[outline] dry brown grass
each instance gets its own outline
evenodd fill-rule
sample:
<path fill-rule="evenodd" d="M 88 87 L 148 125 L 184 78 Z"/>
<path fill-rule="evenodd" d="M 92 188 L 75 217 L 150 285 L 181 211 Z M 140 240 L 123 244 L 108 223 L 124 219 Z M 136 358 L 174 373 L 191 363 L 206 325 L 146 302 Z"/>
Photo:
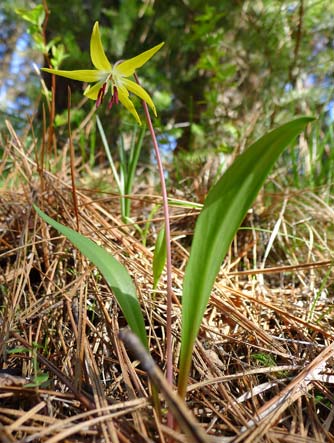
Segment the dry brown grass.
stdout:
<path fill-rule="evenodd" d="M 9 124 L 2 169 L 7 171 L 1 190 L 0 283 L 1 311 L 0 318 L 1 368 L 0 379 L 0 442 L 137 442 L 192 441 L 180 430 L 169 430 L 155 415 L 150 402 L 147 375 L 128 354 L 117 333 L 126 324 L 110 290 L 93 267 L 67 241 L 39 219 L 32 208 L 33 201 L 51 216 L 72 228 L 76 228 L 69 168 L 65 159 L 56 173 L 38 170 L 34 157 L 35 145 L 24 146 Z M 334 344 L 333 300 L 332 289 L 333 209 L 319 196 L 305 192 L 301 194 L 289 192 L 272 198 L 270 208 L 259 201 L 245 223 L 250 229 L 239 231 L 215 286 L 195 348 L 187 404 L 211 442 L 334 442 L 334 398 L 332 393 Z M 135 282 L 147 323 L 151 353 L 157 365 L 165 369 L 165 285 L 163 280 L 157 292 L 152 290 L 152 252 L 141 244 L 133 227 L 120 222 L 117 199 L 90 189 L 84 190 L 78 181 L 79 230 L 107 248 L 126 266 Z M 174 207 L 172 227 L 173 233 L 174 287 L 176 295 L 181 294 L 184 267 L 187 259 L 187 247 L 197 213 Z M 133 211 L 138 222 L 143 221 L 151 205 L 158 197 L 134 199 Z M 173 324 L 176 375 L 180 338 L 180 307 L 175 304 Z M 26 386 L 35 374 L 37 359 L 40 373 L 49 374 L 47 383 L 39 387 Z M 164 403 L 169 392 L 163 392 L 161 398 Z M 273 245 L 266 251 L 267 244 L 271 240 Z"/>

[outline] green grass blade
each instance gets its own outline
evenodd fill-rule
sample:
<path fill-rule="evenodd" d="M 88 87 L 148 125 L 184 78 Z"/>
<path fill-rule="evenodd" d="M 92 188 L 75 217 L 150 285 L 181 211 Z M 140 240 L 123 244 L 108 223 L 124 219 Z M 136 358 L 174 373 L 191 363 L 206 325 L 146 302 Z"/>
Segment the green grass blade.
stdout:
<path fill-rule="evenodd" d="M 135 175 L 139 158 L 143 144 L 144 137 L 146 130 L 146 126 L 142 124 L 138 138 L 137 135 L 137 125 L 136 125 L 132 135 L 128 160 L 128 172 L 125 183 L 124 190 L 126 195 L 130 195 L 132 192 Z M 131 212 L 131 199 L 126 197 L 125 202 L 125 213 L 126 217 L 130 218 Z"/>
<path fill-rule="evenodd" d="M 210 190 L 200 215 L 197 221 L 189 259 L 185 272 L 182 302 L 182 330 L 180 363 L 179 390 L 180 396 L 185 397 L 187 380 L 191 364 L 193 347 L 208 301 L 215 279 L 232 240 L 237 230 L 275 162 L 284 149 L 288 146 L 313 118 L 309 117 L 300 117 L 272 131 L 261 138 L 239 156 L 214 187 Z"/>
<path fill-rule="evenodd" d="M 154 282 L 153 287 L 155 290 L 157 286 L 165 265 L 167 256 L 167 251 L 165 234 L 165 230 L 163 227 L 159 232 L 156 241 L 153 260 L 153 274 Z"/>
<path fill-rule="evenodd" d="M 128 272 L 125 267 L 114 258 L 111 254 L 101 247 L 96 244 L 91 240 L 71 229 L 62 225 L 51 218 L 34 205 L 34 208 L 40 217 L 62 234 L 86 257 L 97 267 L 112 290 L 132 331 L 138 336 L 145 347 L 147 348 L 147 340 L 144 319 L 136 293 L 136 289 Z"/>
<path fill-rule="evenodd" d="M 146 125 L 141 125 L 140 132 L 137 139 L 137 131 L 133 134 L 133 138 L 130 149 L 129 160 L 129 165 L 128 163 L 129 170 L 128 177 L 126 185 L 126 190 L 129 194 L 131 192 L 136 171 L 139 158 L 142 148 L 145 134 L 146 130 Z"/>
<path fill-rule="evenodd" d="M 121 182 L 115 165 L 112 158 L 110 147 L 105 134 L 101 121 L 97 115 L 96 116 L 96 121 L 97 125 L 107 156 L 110 166 L 120 194 L 124 194 L 124 190 Z"/>

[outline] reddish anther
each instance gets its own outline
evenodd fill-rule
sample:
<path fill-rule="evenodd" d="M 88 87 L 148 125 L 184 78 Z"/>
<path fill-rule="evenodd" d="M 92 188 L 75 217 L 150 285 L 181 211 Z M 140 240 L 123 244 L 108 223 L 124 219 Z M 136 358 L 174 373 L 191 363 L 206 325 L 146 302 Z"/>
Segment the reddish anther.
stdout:
<path fill-rule="evenodd" d="M 114 103 L 117 104 L 119 103 L 118 92 L 117 87 L 114 87 Z"/>
<path fill-rule="evenodd" d="M 118 104 L 119 103 L 118 92 L 116 87 L 114 86 L 113 90 L 113 94 L 111 99 L 108 104 L 108 108 L 111 109 L 114 104 Z"/>
<path fill-rule="evenodd" d="M 102 101 L 105 94 L 106 84 L 105 82 L 100 89 L 98 93 L 97 99 L 96 102 L 96 107 L 97 109 L 100 105 Z"/>

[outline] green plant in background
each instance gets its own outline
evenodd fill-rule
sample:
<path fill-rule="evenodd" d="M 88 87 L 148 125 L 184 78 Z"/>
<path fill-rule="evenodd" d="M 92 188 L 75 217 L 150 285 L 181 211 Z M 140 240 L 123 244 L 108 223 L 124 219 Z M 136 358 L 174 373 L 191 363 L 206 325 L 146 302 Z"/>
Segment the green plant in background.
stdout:
<path fill-rule="evenodd" d="M 37 350 L 44 347 L 35 342 L 32 342 L 32 350 L 22 346 L 11 349 L 7 351 L 10 354 L 31 353 L 32 365 L 32 370 L 33 376 L 31 382 L 25 385 L 26 388 L 33 387 L 39 387 L 44 384 L 48 381 L 49 377 L 48 373 L 43 373 L 40 369 L 37 357 Z"/>
<path fill-rule="evenodd" d="M 36 49 L 48 57 L 48 54 L 51 53 L 51 57 L 49 59 L 50 63 L 53 68 L 58 69 L 61 64 L 68 56 L 65 51 L 65 48 L 63 44 L 59 43 L 61 37 L 56 37 L 47 43 L 45 40 L 45 34 L 43 26 L 46 16 L 45 10 L 42 5 L 38 5 L 31 9 L 17 8 L 14 10 L 22 19 L 29 23 L 28 32 L 31 36 L 34 42 Z"/>
<path fill-rule="evenodd" d="M 324 131 L 323 123 L 327 116 L 323 113 L 319 118 L 319 124 L 313 126 L 308 138 L 303 140 L 302 150 L 289 150 L 281 163 L 285 168 L 291 168 L 292 172 L 291 176 L 287 175 L 284 181 L 286 186 L 292 186 L 298 189 L 303 189 L 307 188 L 316 191 L 323 186 L 322 196 L 325 197 L 327 194 L 327 201 L 333 186 L 334 156 L 334 152 L 332 148 L 334 141 L 334 136 L 333 125 L 329 125 Z"/>
<path fill-rule="evenodd" d="M 146 221 L 142 230 L 141 235 L 141 239 L 144 246 L 146 246 L 149 232 L 153 219 L 156 213 L 160 210 L 161 206 L 160 204 L 154 204 L 151 210 L 146 219 Z"/>
<path fill-rule="evenodd" d="M 145 126 L 141 126 L 139 134 L 137 126 L 135 126 L 131 137 L 129 149 L 126 149 L 125 142 L 122 134 L 118 145 L 119 149 L 120 167 L 120 181 L 122 185 L 123 192 L 122 193 L 121 204 L 122 212 L 124 215 L 124 220 L 130 221 L 131 199 L 125 196 L 132 195 L 132 191 L 136 172 L 146 130 Z"/>
<path fill-rule="evenodd" d="M 127 222 L 131 221 L 130 213 L 131 207 L 131 200 L 129 196 L 132 192 L 133 185 L 138 162 L 143 143 L 145 132 L 145 127 L 141 126 L 139 135 L 137 135 L 137 127 L 135 126 L 131 137 L 130 146 L 126 151 L 124 139 L 121 135 L 121 140 L 119 146 L 120 171 L 118 172 L 112 157 L 111 150 L 104 130 L 100 118 L 96 116 L 97 125 L 114 178 L 120 195 L 121 209 L 121 216 L 123 221 Z M 141 235 L 143 230 L 137 225 L 135 225 Z"/>
<path fill-rule="evenodd" d="M 38 5 L 31 9 L 20 8 L 16 8 L 15 11 L 22 19 L 29 23 L 28 32 L 32 37 L 34 41 L 38 48 L 44 52 L 45 48 L 42 33 L 43 26 L 45 18 L 45 11 L 42 5 Z"/>
<path fill-rule="evenodd" d="M 272 355 L 264 353 L 253 353 L 251 356 L 251 358 L 258 362 L 265 367 L 273 367 L 277 365 L 277 363 L 273 357 Z"/>

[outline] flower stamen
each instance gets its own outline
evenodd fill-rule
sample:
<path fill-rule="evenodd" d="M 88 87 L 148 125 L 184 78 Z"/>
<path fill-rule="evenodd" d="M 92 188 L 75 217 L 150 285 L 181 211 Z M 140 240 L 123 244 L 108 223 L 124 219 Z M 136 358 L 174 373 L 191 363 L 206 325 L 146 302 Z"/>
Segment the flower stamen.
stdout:
<path fill-rule="evenodd" d="M 106 83 L 104 83 L 100 89 L 98 93 L 98 95 L 96 101 L 96 107 L 97 109 L 100 105 L 104 97 L 106 88 Z"/>
<path fill-rule="evenodd" d="M 111 100 L 109 101 L 108 108 L 111 109 L 114 104 L 118 104 L 119 102 L 118 91 L 116 86 L 113 86 L 113 92 Z"/>

